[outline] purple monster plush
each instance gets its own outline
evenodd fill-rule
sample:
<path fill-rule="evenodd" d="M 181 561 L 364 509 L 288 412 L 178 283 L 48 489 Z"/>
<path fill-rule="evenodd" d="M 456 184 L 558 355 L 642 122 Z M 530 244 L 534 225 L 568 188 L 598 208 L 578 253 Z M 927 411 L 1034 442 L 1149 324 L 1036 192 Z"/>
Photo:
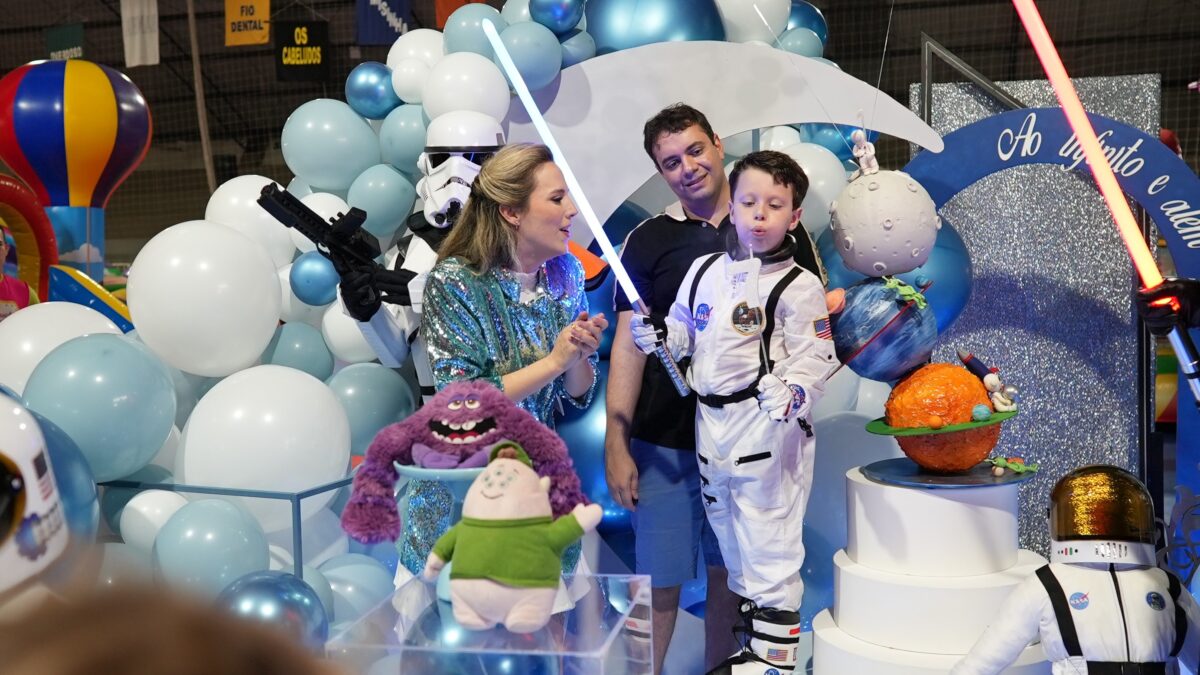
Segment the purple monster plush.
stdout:
<path fill-rule="evenodd" d="M 402 531 L 394 491 L 398 476 L 394 463 L 442 469 L 484 467 L 491 447 L 502 441 L 514 441 L 524 448 L 537 474 L 551 478 L 550 501 L 555 518 L 567 514 L 578 504 L 586 504 L 572 461 L 561 438 L 526 411 L 510 401 L 505 394 L 489 383 L 477 380 L 456 382 L 449 385 L 404 421 L 385 428 L 376 435 L 353 482 L 352 495 L 342 514 L 342 524 L 345 531 L 360 542 L 369 543 L 397 539 Z"/>

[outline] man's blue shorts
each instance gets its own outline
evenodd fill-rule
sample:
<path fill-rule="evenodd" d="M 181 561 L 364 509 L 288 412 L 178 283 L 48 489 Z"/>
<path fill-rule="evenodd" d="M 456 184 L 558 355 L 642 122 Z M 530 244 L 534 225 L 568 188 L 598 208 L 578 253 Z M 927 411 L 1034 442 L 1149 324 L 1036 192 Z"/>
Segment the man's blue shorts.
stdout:
<path fill-rule="evenodd" d="M 638 503 L 632 517 L 635 535 L 636 574 L 650 574 L 653 588 L 677 586 L 696 577 L 698 552 L 702 550 L 706 566 L 724 566 L 715 536 L 707 520 L 701 498 L 701 482 L 695 453 L 631 439 L 631 453 L 638 471 Z"/>

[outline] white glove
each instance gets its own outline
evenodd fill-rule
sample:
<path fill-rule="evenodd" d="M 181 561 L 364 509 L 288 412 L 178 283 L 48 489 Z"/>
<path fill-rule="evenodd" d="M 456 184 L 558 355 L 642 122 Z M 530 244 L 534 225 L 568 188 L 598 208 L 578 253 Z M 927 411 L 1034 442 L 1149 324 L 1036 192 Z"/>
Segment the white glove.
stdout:
<path fill-rule="evenodd" d="M 808 411 L 809 407 L 805 390 L 799 385 L 789 385 L 776 375 L 768 374 L 762 377 L 758 384 L 759 393 L 757 397 L 760 409 L 766 411 L 772 420 L 779 421 L 788 421 L 802 418 Z"/>
<path fill-rule="evenodd" d="M 653 354 L 657 348 L 665 344 L 673 359 L 677 360 L 690 353 L 690 339 L 686 328 L 681 322 L 667 316 L 662 327 L 655 326 L 650 317 L 635 312 L 630 323 L 631 330 L 634 342 L 639 350 L 648 355 Z"/>

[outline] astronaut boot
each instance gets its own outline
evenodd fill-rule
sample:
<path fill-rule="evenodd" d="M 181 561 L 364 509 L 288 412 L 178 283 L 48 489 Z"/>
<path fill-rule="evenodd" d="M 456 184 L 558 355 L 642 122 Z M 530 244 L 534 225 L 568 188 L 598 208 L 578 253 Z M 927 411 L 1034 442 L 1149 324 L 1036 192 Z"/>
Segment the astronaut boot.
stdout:
<path fill-rule="evenodd" d="M 757 608 L 752 602 L 746 601 L 741 608 L 742 622 L 734 631 L 745 635 L 745 640 L 743 649 L 712 670 L 708 675 L 777 675 L 794 672 L 796 666 L 800 627 L 800 617 L 798 612 L 772 608 Z"/>

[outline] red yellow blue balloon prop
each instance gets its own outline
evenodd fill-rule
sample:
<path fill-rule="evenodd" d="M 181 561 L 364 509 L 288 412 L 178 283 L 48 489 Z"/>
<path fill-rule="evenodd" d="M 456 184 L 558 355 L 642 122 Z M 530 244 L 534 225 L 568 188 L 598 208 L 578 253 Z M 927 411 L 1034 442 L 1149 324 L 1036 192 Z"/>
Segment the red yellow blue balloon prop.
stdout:
<path fill-rule="evenodd" d="M 151 116 L 143 95 L 127 76 L 110 68 L 82 60 L 35 62 L 19 67 L 0 79 L 0 156 L 34 192 L 54 226 L 61 261 L 82 270 L 97 281 L 103 278 L 104 212 L 109 197 L 142 160 L 148 148 L 152 129 Z"/>

